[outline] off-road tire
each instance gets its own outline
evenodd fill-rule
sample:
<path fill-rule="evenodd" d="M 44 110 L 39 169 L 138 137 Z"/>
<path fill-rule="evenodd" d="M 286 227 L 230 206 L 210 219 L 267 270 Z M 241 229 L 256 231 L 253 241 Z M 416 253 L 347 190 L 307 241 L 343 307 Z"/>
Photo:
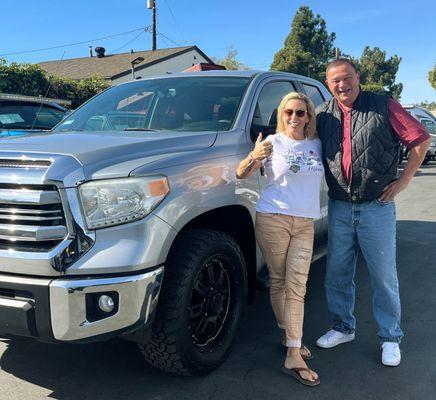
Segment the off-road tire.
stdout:
<path fill-rule="evenodd" d="M 246 302 L 247 290 L 247 276 L 243 254 L 234 239 L 226 233 L 202 229 L 193 229 L 185 232 L 175 245 L 168 258 L 156 314 L 153 325 L 151 337 L 148 343 L 139 345 L 147 362 L 159 369 L 179 375 L 203 375 L 218 367 L 226 358 L 233 343 Z"/>

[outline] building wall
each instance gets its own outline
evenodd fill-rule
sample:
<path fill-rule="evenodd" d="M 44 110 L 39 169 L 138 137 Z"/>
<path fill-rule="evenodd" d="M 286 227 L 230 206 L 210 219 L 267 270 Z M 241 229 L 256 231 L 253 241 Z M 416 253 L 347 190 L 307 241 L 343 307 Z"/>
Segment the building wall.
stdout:
<path fill-rule="evenodd" d="M 198 63 L 209 62 L 195 50 L 190 50 L 192 51 L 174 57 L 167 60 L 163 61 L 142 69 L 139 67 L 135 69 L 135 74 L 136 78 L 144 78 L 155 75 L 164 75 L 168 73 L 175 73 L 180 72 L 189 67 Z M 133 80 L 132 79 L 131 73 L 122 77 L 116 79 L 111 82 L 113 85 Z"/>

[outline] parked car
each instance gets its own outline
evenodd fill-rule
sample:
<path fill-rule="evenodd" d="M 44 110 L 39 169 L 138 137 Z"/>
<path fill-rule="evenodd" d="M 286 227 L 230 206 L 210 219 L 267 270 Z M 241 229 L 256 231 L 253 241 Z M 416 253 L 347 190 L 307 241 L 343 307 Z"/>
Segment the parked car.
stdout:
<path fill-rule="evenodd" d="M 204 374 L 222 363 L 231 349 L 246 302 L 253 298 L 258 276 L 264 264 L 255 242 L 254 229 L 255 206 L 265 179 L 261 171 L 245 180 L 236 180 L 236 167 L 252 148 L 259 132 L 274 133 L 277 124 L 276 109 L 282 96 L 291 91 L 303 91 L 318 105 L 331 97 L 323 85 L 312 79 L 290 73 L 243 71 L 209 71 L 177 74 L 134 81 L 109 88 L 72 113 L 49 134 L 12 138 L 1 145 L 0 158 L 3 165 L 0 178 L 0 332 L 54 342 L 101 341 L 117 335 L 137 341 L 146 361 L 160 369 L 179 374 Z M 322 217 L 315 222 L 316 238 L 314 258 L 324 255 L 327 206 L 325 185 L 321 194 Z"/>
<path fill-rule="evenodd" d="M 59 104 L 60 100 L 0 93 L 0 137 L 13 136 L 19 136 L 31 133 L 47 131 L 51 129 L 61 121 L 69 111 Z"/>
<path fill-rule="evenodd" d="M 428 111 L 424 108 L 412 105 L 403 105 L 403 109 L 404 108 L 425 127 L 432 137 L 432 141 L 428 149 L 425 157 L 422 164 L 427 164 L 432 160 L 436 160 L 436 118 Z M 408 155 L 408 150 L 405 148 L 402 149 L 403 153 L 402 154 L 405 159 Z"/>

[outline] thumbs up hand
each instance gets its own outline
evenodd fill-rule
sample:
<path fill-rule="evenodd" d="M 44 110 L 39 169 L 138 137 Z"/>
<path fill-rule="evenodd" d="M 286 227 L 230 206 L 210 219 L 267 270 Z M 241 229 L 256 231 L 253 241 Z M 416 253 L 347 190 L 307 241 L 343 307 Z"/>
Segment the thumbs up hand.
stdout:
<path fill-rule="evenodd" d="M 252 157 L 257 161 L 261 161 L 267 158 L 271 155 L 273 150 L 273 146 L 271 142 L 263 139 L 263 135 L 262 132 L 260 132 L 257 139 L 256 138 L 255 147 L 251 153 Z"/>

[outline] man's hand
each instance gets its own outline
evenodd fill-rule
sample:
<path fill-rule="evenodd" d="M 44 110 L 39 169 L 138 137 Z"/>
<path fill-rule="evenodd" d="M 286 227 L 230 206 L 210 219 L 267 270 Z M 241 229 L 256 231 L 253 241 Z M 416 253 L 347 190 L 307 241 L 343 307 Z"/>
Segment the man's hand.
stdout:
<path fill-rule="evenodd" d="M 410 149 L 409 154 L 408 161 L 399 179 L 393 182 L 386 186 L 382 194 L 378 200 L 382 202 L 386 202 L 394 200 L 395 196 L 407 187 L 409 183 L 412 179 L 422 162 L 426 154 L 426 152 L 431 142 L 431 138 L 428 139 Z"/>
<path fill-rule="evenodd" d="M 409 182 L 404 179 L 400 178 L 397 180 L 392 182 L 385 187 L 381 196 L 380 196 L 378 200 L 382 202 L 388 202 L 393 201 L 396 195 L 397 195 L 408 186 Z"/>
<path fill-rule="evenodd" d="M 259 132 L 259 135 L 255 143 L 255 147 L 251 153 L 253 158 L 258 161 L 260 161 L 264 159 L 269 157 L 272 153 L 273 149 L 273 146 L 271 142 L 267 141 L 263 141 L 263 134 Z"/>

